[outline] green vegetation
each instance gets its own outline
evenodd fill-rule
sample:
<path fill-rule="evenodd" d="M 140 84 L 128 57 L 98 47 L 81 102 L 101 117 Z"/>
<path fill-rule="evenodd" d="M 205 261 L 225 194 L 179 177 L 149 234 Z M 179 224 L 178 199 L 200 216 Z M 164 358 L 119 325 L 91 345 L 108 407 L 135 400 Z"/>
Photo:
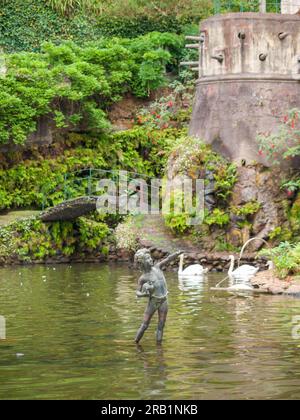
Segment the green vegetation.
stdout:
<path fill-rule="evenodd" d="M 0 0 L 1 11 L 0 16 L 0 44 L 7 52 L 26 51 L 39 51 L 42 44 L 46 41 L 58 44 L 66 40 L 75 42 L 79 45 L 106 37 L 134 38 L 154 31 L 163 32 L 171 32 L 179 34 L 186 33 L 192 33 L 198 25 L 200 20 L 210 15 L 212 10 L 210 0 L 187 0 L 176 2 L 169 0 L 165 1 L 127 0 L 106 1 L 96 0 Z"/>
<path fill-rule="evenodd" d="M 87 41 L 97 40 L 100 36 L 100 32 L 94 19 L 90 16 L 88 18 L 81 13 L 77 14 L 70 19 L 59 14 L 46 4 L 44 0 L 0 0 L 1 11 L 0 14 L 0 45 L 4 48 L 6 52 L 27 51 L 39 51 L 42 43 L 49 41 L 57 44 L 63 41 L 69 40 L 81 44 Z"/>
<path fill-rule="evenodd" d="M 289 242 L 282 242 L 278 247 L 268 250 L 267 249 L 260 252 L 260 254 L 269 258 L 274 262 L 276 269 L 277 273 L 280 278 L 285 278 L 289 275 L 296 275 L 300 273 L 300 243 L 293 244 Z"/>
<path fill-rule="evenodd" d="M 173 34 L 166 34 L 153 33 L 130 41 L 118 39 L 104 40 L 81 47 L 70 42 L 62 44 L 58 46 L 48 43 L 44 45 L 40 53 L 22 53 L 7 55 L 6 60 L 8 69 L 6 76 L 1 81 L 0 104 L 0 144 L 11 140 L 17 143 L 24 143 L 29 134 L 36 130 L 38 118 L 45 115 L 54 119 L 57 127 L 71 129 L 79 125 L 83 120 L 87 132 L 100 132 L 110 127 L 106 118 L 105 110 L 110 104 L 119 100 L 126 92 L 130 91 L 141 97 L 148 96 L 152 90 L 166 84 L 165 69 L 167 64 L 176 66 L 182 44 L 182 38 Z"/>
<path fill-rule="evenodd" d="M 70 146 L 56 158 L 45 158 L 42 154 L 35 153 L 32 159 L 21 162 L 9 169 L 0 169 L 0 209 L 19 208 L 25 208 L 32 207 L 41 209 L 43 205 L 47 207 L 57 204 L 65 199 L 87 194 L 88 181 L 81 171 L 90 168 L 107 170 L 116 169 L 121 169 L 153 176 L 160 175 L 165 165 L 168 150 L 175 141 L 176 137 L 182 134 L 182 131 L 174 129 L 147 131 L 141 127 L 137 127 L 131 130 L 94 137 L 72 133 L 68 135 L 66 141 Z"/>
<path fill-rule="evenodd" d="M 274 165 L 279 164 L 283 159 L 288 160 L 300 155 L 300 126 L 299 122 L 300 118 L 300 110 L 296 108 L 290 110 L 287 114 L 283 116 L 281 120 L 282 122 L 277 132 L 273 133 L 269 132 L 260 134 L 257 139 L 260 149 L 260 155 L 265 157 Z"/>
<path fill-rule="evenodd" d="M 117 248 L 124 249 L 131 251 L 136 251 L 138 247 L 137 234 L 137 219 L 131 216 L 128 216 L 123 222 L 119 224 L 115 230 L 115 236 Z"/>
<path fill-rule="evenodd" d="M 232 207 L 231 209 L 232 213 L 238 216 L 250 216 L 256 213 L 257 213 L 261 206 L 260 203 L 259 203 L 255 201 L 251 201 L 240 207 Z"/>
<path fill-rule="evenodd" d="M 68 257 L 75 254 L 80 256 L 88 254 L 96 250 L 100 254 L 106 255 L 111 239 L 110 230 L 105 222 L 101 221 L 97 221 L 92 218 L 82 217 L 73 222 L 58 222 L 45 224 L 34 218 L 17 221 L 7 226 L 0 228 L 0 261 L 24 262 L 43 261 L 48 258 L 55 257 Z"/>
<path fill-rule="evenodd" d="M 175 192 L 171 200 L 171 213 L 165 216 L 165 224 L 177 234 L 188 234 L 196 240 L 209 238 L 216 250 L 234 250 L 235 245 L 228 243 L 228 235 L 233 226 L 251 234 L 254 216 L 260 209 L 260 203 L 252 201 L 238 207 L 230 207 L 230 198 L 237 180 L 237 167 L 220 156 L 199 140 L 187 137 L 186 126 L 190 117 L 195 75 L 191 71 L 179 68 L 179 61 L 194 61 L 198 52 L 184 49 L 184 34 L 198 34 L 199 21 L 214 13 L 211 0 L 154 0 L 150 2 L 144 0 L 0 0 L 0 50 L 6 53 L 1 55 L 0 128 L 0 146 L 9 143 L 24 145 L 29 136 L 37 131 L 41 118 L 53 127 L 54 143 L 43 152 L 40 147 L 33 147 L 29 151 L 0 152 L 0 210 L 19 209 L 39 209 L 57 204 L 66 199 L 83 195 L 95 188 L 97 180 L 96 170 L 110 171 L 111 178 L 120 169 L 157 177 L 167 173 L 173 177 L 184 174 L 193 179 L 206 179 L 206 187 L 213 190 L 213 209 L 205 212 L 203 224 L 199 227 L 189 226 L 189 218 L 195 216 L 186 209 L 181 215 L 176 212 L 177 205 L 182 202 L 182 194 Z M 110 239 L 110 227 L 115 228 L 121 218 L 115 217 L 103 220 L 95 214 L 69 223 L 44 224 L 35 219 L 17 222 L 0 229 L 0 259 L 12 256 L 21 261 L 43 260 L 52 256 L 67 256 L 99 250 L 103 254 L 107 253 Z M 293 109 L 283 119 L 279 133 L 262 133 L 259 137 L 260 153 L 276 164 L 282 155 L 287 160 L 299 155 L 299 109 Z M 282 186 L 288 194 L 287 224 L 274 229 L 271 238 L 276 244 L 285 239 L 292 240 L 300 236 L 299 174 L 295 172 Z M 107 116 L 113 105 L 129 94 L 139 98 L 153 98 L 155 92 L 157 99 L 138 111 L 132 123 L 134 127 L 128 131 L 114 132 Z M 117 242 L 129 250 L 134 250 L 136 246 L 134 223 L 130 218 L 116 228 Z M 286 242 L 277 249 L 287 248 L 287 256 L 278 255 L 277 265 L 281 276 L 297 271 L 293 263 L 298 247 Z M 220 1 L 220 12 L 230 9 L 236 11 L 242 6 L 245 12 L 250 7 L 257 8 L 258 2 L 245 3 Z"/>
<path fill-rule="evenodd" d="M 205 212 L 204 222 L 204 226 L 215 226 L 224 227 L 230 222 L 230 216 L 227 210 L 228 206 L 228 202 L 234 186 L 237 180 L 236 166 L 232 164 L 213 151 L 199 139 L 188 137 L 181 137 L 170 152 L 169 163 L 172 167 L 172 173 L 175 175 L 187 175 L 192 179 L 205 179 L 208 170 L 212 175 L 214 182 L 214 194 L 217 200 L 216 207 L 212 213 Z M 167 226 L 177 233 L 182 234 L 187 232 L 194 233 L 195 228 L 190 226 L 187 221 L 195 215 L 186 213 L 179 214 L 174 211 L 164 217 Z M 171 205 L 171 210 L 182 198 L 182 194 L 172 196 Z"/>
<path fill-rule="evenodd" d="M 212 213 L 208 214 L 206 218 L 205 219 L 205 223 L 209 226 L 216 225 L 221 227 L 225 226 L 229 223 L 230 219 L 230 217 L 229 215 L 225 213 L 226 212 L 217 208 L 213 210 Z"/>

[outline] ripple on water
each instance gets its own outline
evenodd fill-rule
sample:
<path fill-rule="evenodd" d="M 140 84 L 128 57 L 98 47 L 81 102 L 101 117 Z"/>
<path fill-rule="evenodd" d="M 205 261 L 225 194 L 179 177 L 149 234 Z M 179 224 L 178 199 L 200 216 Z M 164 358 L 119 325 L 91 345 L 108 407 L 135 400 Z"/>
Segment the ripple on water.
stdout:
<path fill-rule="evenodd" d="M 163 347 L 155 345 L 155 329 L 157 320 L 156 315 L 140 346 L 133 345 L 133 339 L 142 319 L 146 300 L 135 300 L 136 281 L 138 274 L 121 265 L 113 266 L 80 264 L 72 266 L 59 266 L 48 268 L 43 266 L 1 269 L 0 284 L 0 312 L 7 320 L 7 340 L 0 342 L 0 398 L 26 398 L 139 399 L 170 398 L 174 399 L 277 398 L 300 398 L 300 341 L 293 340 L 291 334 L 293 316 L 300 314 L 300 299 L 266 296 L 242 298 L 210 292 L 210 287 L 216 284 L 224 276 L 212 275 L 198 285 L 179 284 L 176 274 L 168 274 L 169 296 L 169 311 Z"/>

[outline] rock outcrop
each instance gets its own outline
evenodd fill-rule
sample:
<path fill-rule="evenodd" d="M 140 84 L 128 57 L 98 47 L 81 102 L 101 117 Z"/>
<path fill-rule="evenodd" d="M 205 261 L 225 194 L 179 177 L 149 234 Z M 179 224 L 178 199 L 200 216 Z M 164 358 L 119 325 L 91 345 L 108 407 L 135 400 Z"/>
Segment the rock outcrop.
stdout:
<path fill-rule="evenodd" d="M 276 295 L 287 295 L 300 296 L 300 281 L 291 279 L 292 280 L 280 280 L 276 275 L 273 269 L 272 270 L 264 271 L 258 273 L 251 281 L 253 287 L 271 294 Z"/>

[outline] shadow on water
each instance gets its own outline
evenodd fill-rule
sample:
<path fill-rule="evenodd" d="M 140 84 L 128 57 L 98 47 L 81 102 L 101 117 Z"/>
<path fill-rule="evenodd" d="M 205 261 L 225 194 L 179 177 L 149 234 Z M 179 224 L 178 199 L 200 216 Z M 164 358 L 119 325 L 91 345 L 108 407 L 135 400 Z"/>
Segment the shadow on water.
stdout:
<path fill-rule="evenodd" d="M 142 319 L 146 301 L 135 299 L 135 291 L 138 274 L 121 265 L 99 265 L 79 264 L 71 266 L 41 266 L 1 269 L 0 282 L 0 314 L 6 317 L 7 340 L 0 341 L 0 398 L 133 399 L 171 399 L 276 398 L 300 398 L 300 340 L 292 339 L 293 317 L 300 314 L 300 300 L 284 297 L 261 296 L 257 297 L 236 297 L 209 290 L 221 280 L 222 275 L 212 275 L 198 283 L 178 282 L 177 274 L 167 273 L 169 289 L 169 312 L 163 345 L 158 347 L 155 342 L 156 319 L 154 318 L 140 345 L 136 346 L 133 340 Z"/>

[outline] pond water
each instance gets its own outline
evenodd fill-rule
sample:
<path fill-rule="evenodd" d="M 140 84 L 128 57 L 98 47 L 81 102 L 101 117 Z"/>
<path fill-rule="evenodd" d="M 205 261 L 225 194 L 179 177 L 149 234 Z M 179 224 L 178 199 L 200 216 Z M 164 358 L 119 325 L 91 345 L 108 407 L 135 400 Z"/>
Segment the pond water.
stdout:
<path fill-rule="evenodd" d="M 0 314 L 6 317 L 6 340 L 0 340 L 0 399 L 198 399 L 253 398 L 270 399 L 300 399 L 300 340 L 292 339 L 293 317 L 300 314 L 300 299 L 267 296 L 251 297 L 235 297 L 225 293 L 211 292 L 210 288 L 221 279 L 223 275 L 212 275 L 200 285 L 179 285 L 176 274 L 167 273 L 170 307 L 163 346 L 159 347 L 155 342 L 155 318 L 139 348 L 132 342 L 141 321 L 146 300 L 136 301 L 135 294 L 137 274 L 123 265 L 81 265 L 48 267 L 44 266 L 5 268 L 0 269 Z"/>

